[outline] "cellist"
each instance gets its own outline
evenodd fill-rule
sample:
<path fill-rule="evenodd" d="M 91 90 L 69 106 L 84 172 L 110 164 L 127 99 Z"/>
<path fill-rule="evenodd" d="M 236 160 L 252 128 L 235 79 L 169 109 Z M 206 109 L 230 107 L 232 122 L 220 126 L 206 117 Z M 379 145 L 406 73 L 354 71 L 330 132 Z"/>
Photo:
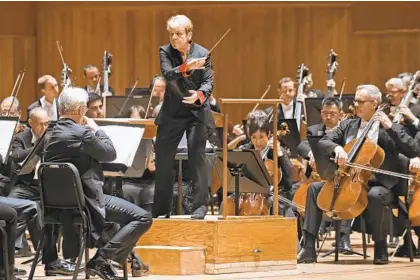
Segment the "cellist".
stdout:
<path fill-rule="evenodd" d="M 321 118 L 322 122 L 308 127 L 307 136 L 323 136 L 327 133 L 332 131 L 339 125 L 342 111 L 341 104 L 340 100 L 335 97 L 327 97 L 322 101 Z M 314 158 L 307 138 L 299 144 L 298 148 L 298 152 L 301 157 L 307 159 L 309 163 L 306 174 L 311 174 L 310 172 L 315 164 Z M 350 236 L 351 230 L 351 220 L 346 220 L 341 223 L 341 235 L 339 247 L 347 250 L 351 250 Z M 294 197 L 295 192 L 302 182 L 298 182 L 293 185 L 292 194 Z"/>
<path fill-rule="evenodd" d="M 319 142 L 319 148 L 335 159 L 335 162 L 339 165 L 344 167 L 347 162 L 348 156 L 343 147 L 349 142 L 362 134 L 367 123 L 374 116 L 376 111 L 382 100 L 382 94 L 376 86 L 372 85 L 362 85 L 357 87 L 354 102 L 355 107 L 358 118 L 343 121 L 335 130 L 325 135 Z M 368 181 L 368 204 L 363 214 L 368 225 L 371 229 L 374 244 L 374 264 L 388 264 L 387 238 L 387 227 L 385 211 L 386 207 L 394 200 L 392 189 L 397 182 L 397 178 L 385 175 L 377 174 L 374 179 Z M 304 232 L 304 246 L 298 254 L 298 263 L 306 262 L 307 263 L 315 262 L 316 258 L 315 247 L 315 241 L 322 218 L 322 212 L 317 204 L 317 197 L 324 183 L 313 183 L 308 190 L 305 217 L 303 228 Z M 388 134 L 383 130 L 376 121 L 368 133 L 367 137 L 377 143 L 386 153 L 381 168 L 387 170 L 395 171 L 396 161 L 398 155 L 395 144 Z"/>

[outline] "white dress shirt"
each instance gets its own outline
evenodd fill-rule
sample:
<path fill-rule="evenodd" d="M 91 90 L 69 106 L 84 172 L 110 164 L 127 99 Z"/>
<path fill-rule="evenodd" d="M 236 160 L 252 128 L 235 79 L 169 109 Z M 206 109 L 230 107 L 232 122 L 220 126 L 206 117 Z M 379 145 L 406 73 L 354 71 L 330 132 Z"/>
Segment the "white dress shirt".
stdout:
<path fill-rule="evenodd" d="M 287 119 L 293 119 L 294 115 L 293 117 L 293 104 L 294 106 L 293 100 L 287 105 L 281 104 L 283 112 L 284 118 Z"/>
<path fill-rule="evenodd" d="M 40 100 L 41 106 L 41 107 L 47 111 L 48 115 L 52 121 L 56 121 L 58 120 L 57 109 L 56 99 L 54 99 L 53 103 L 48 102 L 45 97 L 44 95 Z"/>

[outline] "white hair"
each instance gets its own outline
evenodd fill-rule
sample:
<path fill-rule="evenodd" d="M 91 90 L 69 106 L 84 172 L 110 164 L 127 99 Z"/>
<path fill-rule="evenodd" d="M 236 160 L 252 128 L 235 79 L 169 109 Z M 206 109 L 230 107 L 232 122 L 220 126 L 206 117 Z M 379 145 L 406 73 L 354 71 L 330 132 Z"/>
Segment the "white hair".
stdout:
<path fill-rule="evenodd" d="M 373 99 L 379 102 L 380 104 L 382 101 L 382 94 L 379 89 L 379 88 L 374 85 L 370 84 L 365 84 L 367 85 L 360 85 L 356 88 L 356 92 L 362 91 L 363 90 L 368 94 L 369 98 Z"/>
<path fill-rule="evenodd" d="M 9 96 L 5 98 L 2 102 L 0 106 L 1 107 L 2 107 L 6 105 L 7 105 L 11 106 L 13 101 L 13 106 L 15 106 L 17 110 L 20 110 L 20 103 L 17 98 L 14 98 L 13 96 Z"/>
<path fill-rule="evenodd" d="M 36 107 L 32 109 L 29 113 L 29 119 L 33 120 L 38 118 L 38 116 L 42 114 L 46 114 L 48 117 L 48 114 L 46 110 L 44 108 L 40 107 Z"/>
<path fill-rule="evenodd" d="M 88 95 L 87 91 L 81 88 L 71 87 L 70 88 L 66 88 L 61 94 L 58 101 L 59 103 L 59 107 L 60 115 L 74 114 L 78 114 L 77 110 L 79 110 L 79 108 L 83 106 L 87 108 L 88 96 Z"/>
<path fill-rule="evenodd" d="M 385 84 L 386 88 L 389 89 L 392 87 L 395 87 L 401 90 L 405 90 L 403 89 L 405 88 L 403 79 L 399 78 L 390 78 Z"/>
<path fill-rule="evenodd" d="M 183 15 L 175 15 L 177 16 L 172 16 L 167 22 L 167 29 L 172 28 L 181 27 L 185 29 L 186 33 L 194 31 L 193 30 L 193 26 L 192 22 L 187 16 Z"/>

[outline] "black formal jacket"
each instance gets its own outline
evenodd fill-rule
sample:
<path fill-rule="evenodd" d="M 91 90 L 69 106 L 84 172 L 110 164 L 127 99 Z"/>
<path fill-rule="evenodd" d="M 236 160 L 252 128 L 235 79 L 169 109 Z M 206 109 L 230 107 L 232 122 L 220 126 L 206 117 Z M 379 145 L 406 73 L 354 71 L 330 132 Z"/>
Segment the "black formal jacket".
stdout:
<path fill-rule="evenodd" d="M 109 86 L 109 91 L 112 95 L 113 97 L 115 94 L 115 92 L 113 88 Z M 104 93 L 104 85 L 100 85 L 100 92 L 101 94 Z M 84 89 L 87 91 L 88 87 L 86 84 L 83 88 Z"/>
<path fill-rule="evenodd" d="M 35 102 L 28 106 L 27 111 L 27 117 L 29 120 L 29 114 L 31 110 L 37 107 L 42 107 L 42 105 L 40 99 L 36 101 Z M 59 106 L 58 99 L 56 99 L 57 118 L 59 118 Z"/>
<path fill-rule="evenodd" d="M 33 181 L 35 174 L 35 169 L 29 174 L 18 176 L 16 175 L 20 172 L 21 167 L 18 163 L 23 162 L 30 153 L 34 147 L 34 143 L 32 143 L 32 137 L 33 137 L 31 129 L 25 129 L 25 130 L 15 135 L 14 141 L 12 143 L 12 150 L 10 166 L 11 177 L 11 181 L 13 185 L 20 184 L 29 185 L 33 185 Z"/>
<path fill-rule="evenodd" d="M 183 67 L 182 57 L 179 51 L 174 48 L 169 44 L 159 48 L 161 71 L 166 80 L 166 87 L 165 96 L 162 107 L 155 121 L 158 126 L 167 122 L 174 116 L 178 114 L 183 114 L 189 111 L 200 121 L 209 128 L 214 128 L 215 124 L 211 112 L 208 98 L 211 94 L 213 89 L 213 75 L 211 67 L 210 55 L 207 59 L 203 70 L 195 70 L 188 73 L 184 73 L 180 71 Z M 188 59 L 200 58 L 204 57 L 208 54 L 208 50 L 195 43 L 191 43 Z M 204 99 L 196 101 L 196 106 L 192 106 L 182 103 L 183 97 L 190 96 L 189 90 L 202 91 Z"/>
<path fill-rule="evenodd" d="M 331 132 L 325 135 L 319 142 L 319 148 L 331 157 L 335 157 L 334 149 L 338 146 L 344 147 L 347 143 L 356 138 L 360 126 L 361 120 L 360 118 L 346 120 L 341 122 L 339 126 Z M 398 170 L 397 166 L 398 162 L 398 152 L 395 144 L 387 132 L 381 127 L 380 128 L 378 139 L 378 145 L 385 151 L 385 159 L 380 168 L 382 169 L 396 172 Z M 378 182 L 389 189 L 395 186 L 398 181 L 398 178 L 376 173 L 375 176 Z"/>
<path fill-rule="evenodd" d="M 72 163 L 78 170 L 80 175 L 87 204 L 93 223 L 96 234 L 102 232 L 105 221 L 105 207 L 103 190 L 104 178 L 103 170 L 99 162 L 110 162 L 116 159 L 116 151 L 110 139 L 103 131 L 99 130 L 95 133 L 87 127 L 77 124 L 72 119 L 60 119 L 54 127 L 48 140 L 45 145 L 44 158 L 44 162 L 65 162 Z"/>
<path fill-rule="evenodd" d="M 318 123 L 320 124 L 313 125 L 307 128 L 307 137 L 312 136 L 324 136 L 326 127 L 323 123 Z M 297 150 L 299 155 L 303 158 L 308 159 L 308 154 L 311 150 L 308 139 L 305 139 L 298 145 Z"/>

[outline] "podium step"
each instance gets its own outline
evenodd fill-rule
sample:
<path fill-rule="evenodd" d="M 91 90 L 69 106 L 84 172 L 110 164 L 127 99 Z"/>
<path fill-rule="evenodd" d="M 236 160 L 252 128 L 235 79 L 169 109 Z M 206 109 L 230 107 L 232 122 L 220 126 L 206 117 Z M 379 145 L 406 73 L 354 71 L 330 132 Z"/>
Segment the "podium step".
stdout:
<path fill-rule="evenodd" d="M 205 273 L 205 247 L 192 247 L 172 246 L 150 245 L 148 246 L 136 246 L 135 249 L 136 253 L 140 256 L 144 263 L 150 265 L 150 274 L 157 275 L 199 275 Z"/>

